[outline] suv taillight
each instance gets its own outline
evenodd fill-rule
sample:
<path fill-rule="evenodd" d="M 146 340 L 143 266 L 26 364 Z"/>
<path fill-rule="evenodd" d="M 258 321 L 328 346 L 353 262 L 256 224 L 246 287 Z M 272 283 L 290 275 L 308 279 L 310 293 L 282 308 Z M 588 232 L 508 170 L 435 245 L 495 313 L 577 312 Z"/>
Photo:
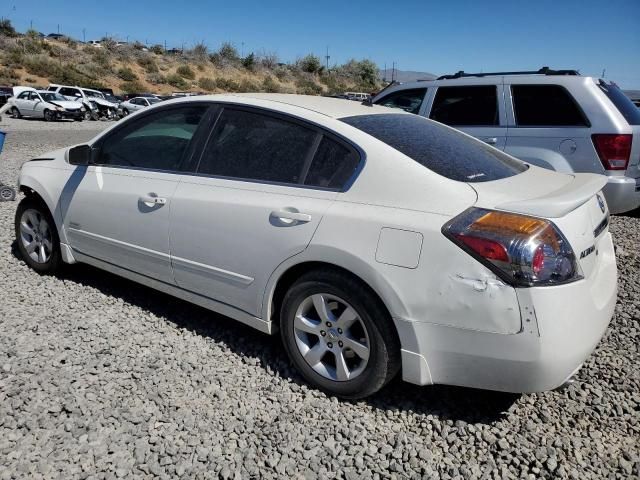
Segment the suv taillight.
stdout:
<path fill-rule="evenodd" d="M 632 141 L 632 134 L 592 134 L 592 140 L 599 157 L 603 165 L 606 170 L 626 170 L 630 157 Z"/>
<path fill-rule="evenodd" d="M 490 269 L 505 282 L 514 286 L 543 286 L 569 282 L 583 278 L 573 251 L 567 240 L 552 222 L 544 219 L 516 214 L 472 207 L 453 219 L 442 227 L 442 231 L 448 238 Z"/>

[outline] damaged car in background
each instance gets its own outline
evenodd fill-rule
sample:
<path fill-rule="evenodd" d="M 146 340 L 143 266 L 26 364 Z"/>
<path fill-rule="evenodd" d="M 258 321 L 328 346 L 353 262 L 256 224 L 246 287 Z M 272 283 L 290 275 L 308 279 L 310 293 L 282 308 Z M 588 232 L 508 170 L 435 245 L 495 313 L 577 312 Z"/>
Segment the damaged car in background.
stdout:
<path fill-rule="evenodd" d="M 108 101 L 105 97 L 104 93 L 94 89 L 82 88 L 75 86 L 67 86 L 54 84 L 50 84 L 47 90 L 56 92 L 70 100 L 75 100 L 83 103 L 87 113 L 85 118 L 93 120 L 104 119 L 112 120 L 117 118 L 118 104 L 114 102 Z"/>
<path fill-rule="evenodd" d="M 51 152 L 23 164 L 18 185 L 25 196 L 15 214 L 17 248 L 27 264 L 41 274 L 56 272 L 65 263 L 87 263 L 215 311 L 269 334 L 278 332 L 290 360 L 309 383 L 335 396 L 352 399 L 373 394 L 400 372 L 404 380 L 419 385 L 448 384 L 512 392 L 538 392 L 556 388 L 570 380 L 601 339 L 613 315 L 617 293 L 617 273 L 607 205 L 602 193 L 607 177 L 588 173 L 558 173 L 528 164 L 451 127 L 399 110 L 322 97 L 274 94 L 240 94 L 193 97 L 148 106 L 85 144 Z"/>
<path fill-rule="evenodd" d="M 39 90 L 29 87 L 13 87 L 14 96 L 7 101 L 12 105 L 9 111 L 14 118 L 28 117 L 41 118 L 47 121 L 51 121 L 63 119 L 72 119 L 78 121 L 82 121 L 85 117 L 86 109 L 81 102 L 69 100 L 63 96 L 55 92 L 44 90 Z"/>

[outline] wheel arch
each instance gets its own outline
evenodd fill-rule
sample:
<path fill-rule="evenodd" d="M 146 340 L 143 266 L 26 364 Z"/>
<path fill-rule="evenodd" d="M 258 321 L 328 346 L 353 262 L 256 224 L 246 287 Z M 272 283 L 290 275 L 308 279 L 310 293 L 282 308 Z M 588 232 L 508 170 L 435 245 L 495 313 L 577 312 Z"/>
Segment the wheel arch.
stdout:
<path fill-rule="evenodd" d="M 27 197 L 35 198 L 46 206 L 54 221 L 58 232 L 58 236 L 61 242 L 66 243 L 66 237 L 62 228 L 62 223 L 59 217 L 59 213 L 56 208 L 57 203 L 53 201 L 52 197 L 47 192 L 43 185 L 34 178 L 22 175 L 20 181 L 20 186 L 19 190 Z"/>
<path fill-rule="evenodd" d="M 298 256 L 294 256 L 281 264 L 271 276 L 266 287 L 262 307 L 262 318 L 267 319 L 275 323 L 279 323 L 279 314 L 282 301 L 287 290 L 302 275 L 313 270 L 330 269 L 350 276 L 366 286 L 379 300 L 391 319 L 397 316 L 405 316 L 405 312 L 400 299 L 393 287 L 383 276 L 364 260 L 353 255 L 330 247 L 309 249 Z"/>

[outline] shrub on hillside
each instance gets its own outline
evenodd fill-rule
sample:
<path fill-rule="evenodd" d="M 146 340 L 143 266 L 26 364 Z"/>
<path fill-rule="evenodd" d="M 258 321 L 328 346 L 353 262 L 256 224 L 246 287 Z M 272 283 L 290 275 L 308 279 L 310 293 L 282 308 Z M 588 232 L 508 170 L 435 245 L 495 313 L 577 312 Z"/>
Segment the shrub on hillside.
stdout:
<path fill-rule="evenodd" d="M 186 89 L 190 87 L 190 84 L 181 76 L 177 74 L 171 74 L 166 77 L 166 83 L 167 83 L 177 88 L 182 90 Z"/>
<path fill-rule="evenodd" d="M 322 87 L 313 81 L 309 79 L 303 78 L 299 78 L 296 83 L 296 93 L 300 94 L 311 95 L 318 95 L 322 93 Z"/>
<path fill-rule="evenodd" d="M 154 44 L 148 49 L 153 53 L 158 55 L 162 55 L 164 53 L 164 49 L 163 45 L 159 44 Z"/>
<path fill-rule="evenodd" d="M 1 19 L 0 22 L 0 35 L 3 35 L 9 37 L 14 37 L 18 36 L 18 35 L 11 23 L 12 22 L 8 19 Z"/>
<path fill-rule="evenodd" d="M 250 71 L 254 71 L 256 64 L 255 54 L 251 53 L 249 55 L 242 59 L 241 63 L 244 68 Z"/>
<path fill-rule="evenodd" d="M 136 74 L 128 67 L 123 67 L 118 70 L 117 74 L 119 78 L 127 82 L 131 82 L 137 80 L 138 78 Z"/>
<path fill-rule="evenodd" d="M 297 62 L 299 67 L 303 72 L 312 73 L 317 73 L 322 69 L 322 65 L 320 59 L 316 56 L 312 54 L 309 54 Z"/>
<path fill-rule="evenodd" d="M 147 74 L 146 81 L 150 83 L 156 85 L 166 83 L 168 83 L 166 79 L 162 74 L 158 73 L 152 73 L 148 75 Z"/>
<path fill-rule="evenodd" d="M 42 55 L 36 55 L 32 56 L 25 56 L 23 64 L 28 73 L 41 77 L 48 78 L 57 75 L 60 68 L 59 64 L 50 59 L 48 56 Z"/>
<path fill-rule="evenodd" d="M 236 65 L 240 62 L 240 57 L 236 48 L 229 42 L 224 42 L 219 50 L 213 53 L 209 57 L 210 61 L 216 65 L 221 66 L 227 66 Z"/>
<path fill-rule="evenodd" d="M 186 52 L 187 56 L 195 59 L 199 61 L 205 61 L 208 57 L 208 49 L 207 45 L 203 42 L 199 42 L 194 45 L 194 47 Z"/>
<path fill-rule="evenodd" d="M 269 93 L 280 93 L 281 89 L 280 85 L 272 76 L 268 75 L 263 79 L 262 85 L 262 91 Z"/>
<path fill-rule="evenodd" d="M 226 92 L 239 92 L 239 84 L 231 79 L 227 79 L 222 77 L 218 77 L 215 81 L 218 88 Z"/>
<path fill-rule="evenodd" d="M 120 87 L 123 93 L 134 93 L 139 92 L 144 90 L 144 87 L 139 81 L 136 80 L 132 81 L 128 81 L 121 84 Z"/>
<path fill-rule="evenodd" d="M 0 67 L 0 84 L 7 85 L 16 84 L 20 77 L 12 68 L 6 67 Z"/>
<path fill-rule="evenodd" d="M 245 93 L 252 92 L 259 92 L 260 90 L 260 85 L 253 81 L 245 78 L 240 83 L 238 87 L 238 91 L 241 92 Z"/>
<path fill-rule="evenodd" d="M 176 73 L 182 77 L 191 80 L 195 79 L 195 74 L 191 68 L 187 65 L 182 65 L 177 68 Z"/>
<path fill-rule="evenodd" d="M 137 63 L 148 73 L 154 73 L 158 72 L 158 67 L 156 63 L 152 57 L 148 55 L 145 55 L 138 58 Z"/>
<path fill-rule="evenodd" d="M 200 77 L 198 81 L 198 87 L 206 91 L 212 91 L 216 89 L 216 83 L 215 79 L 208 77 Z"/>
<path fill-rule="evenodd" d="M 3 59 L 3 63 L 8 66 L 15 68 L 22 68 L 24 61 L 24 55 L 21 49 L 15 46 L 13 46 L 7 49 Z"/>

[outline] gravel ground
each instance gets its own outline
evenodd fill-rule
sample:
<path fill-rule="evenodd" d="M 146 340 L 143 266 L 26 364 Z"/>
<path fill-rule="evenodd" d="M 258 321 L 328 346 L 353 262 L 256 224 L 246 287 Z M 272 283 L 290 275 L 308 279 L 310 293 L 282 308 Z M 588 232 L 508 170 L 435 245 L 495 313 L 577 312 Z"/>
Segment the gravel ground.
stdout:
<path fill-rule="evenodd" d="M 570 478 L 574 479 L 639 478 L 640 454 L 638 322 L 640 318 L 640 257 L 638 251 L 639 218 L 618 216 L 611 219 L 620 270 L 620 293 L 615 317 L 603 341 L 578 374 L 578 381 L 567 390 L 522 396 L 440 386 L 422 388 L 396 381 L 371 399 L 354 403 L 339 401 L 305 386 L 288 362 L 277 337 L 268 337 L 220 316 L 101 271 L 78 264 L 57 277 L 42 277 L 27 268 L 12 248 L 14 201 L 0 205 L 0 479 L 21 478 L 279 478 Z M 57 123 L 4 119 L 0 128 L 9 132 L 0 163 L 0 180 L 15 185 L 20 164 L 39 153 L 87 139 L 111 123 Z"/>

